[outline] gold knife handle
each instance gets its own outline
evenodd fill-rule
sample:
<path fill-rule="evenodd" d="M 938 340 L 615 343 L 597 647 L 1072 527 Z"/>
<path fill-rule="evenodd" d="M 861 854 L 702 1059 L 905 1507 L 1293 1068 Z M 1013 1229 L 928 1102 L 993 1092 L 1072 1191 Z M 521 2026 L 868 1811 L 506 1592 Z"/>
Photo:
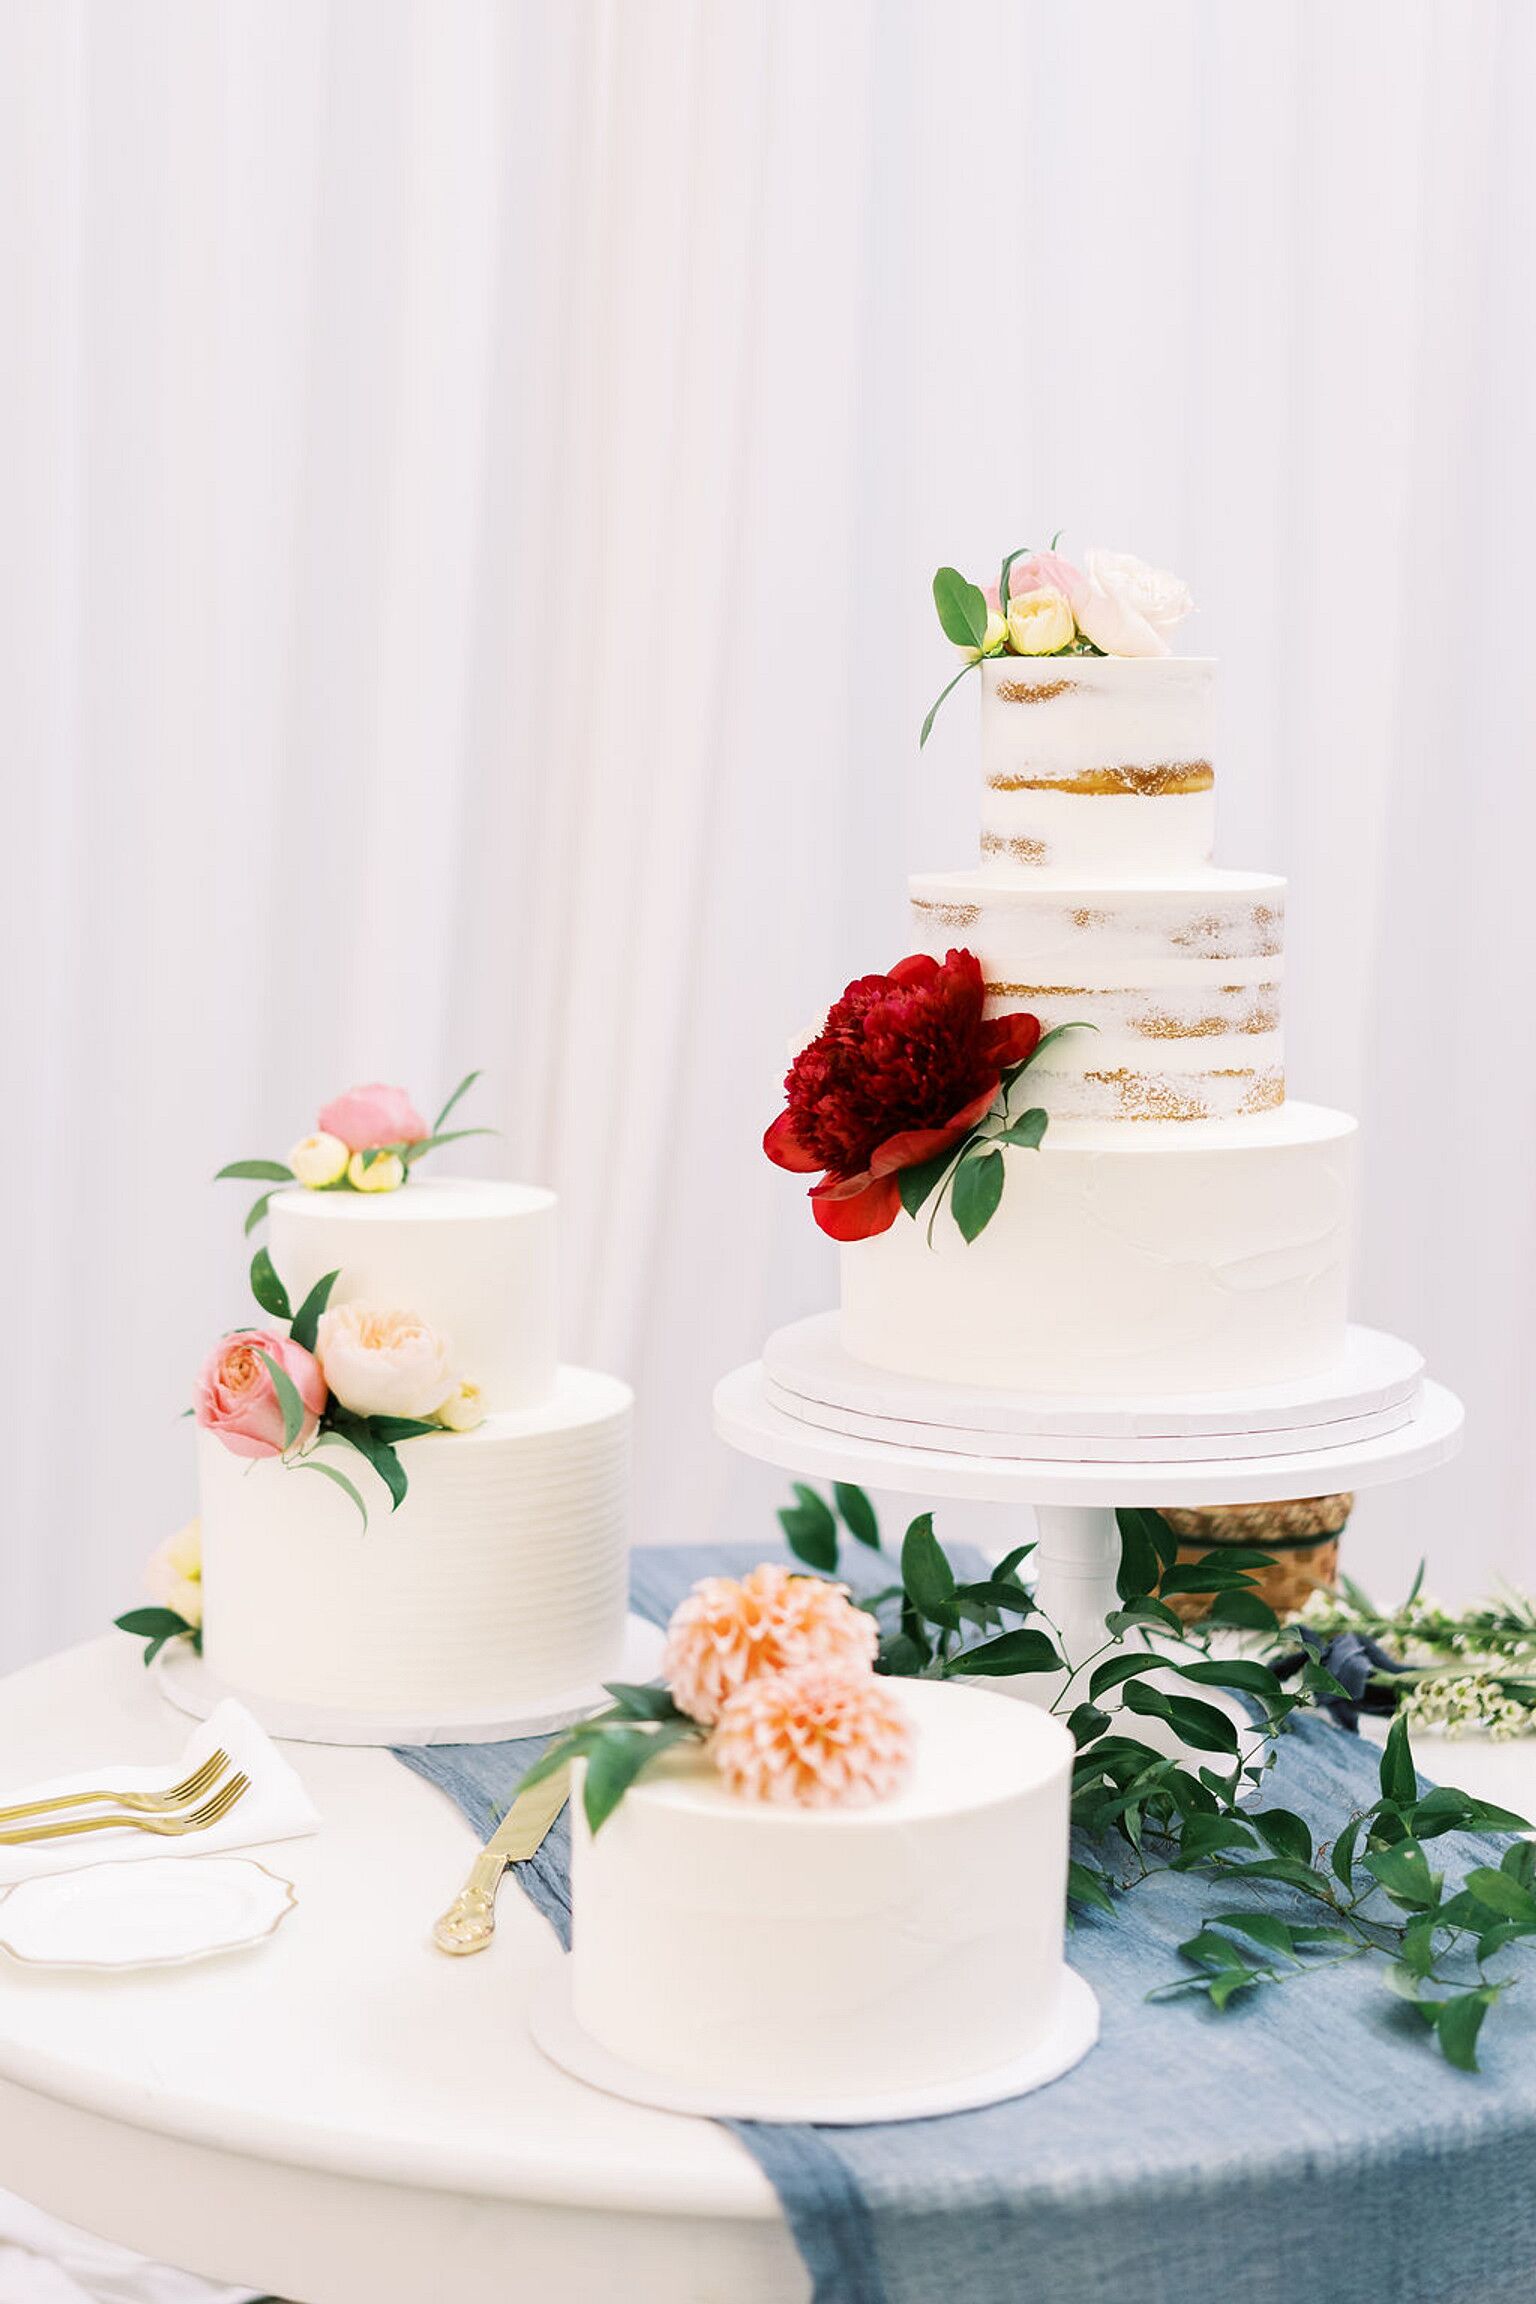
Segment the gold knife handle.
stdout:
<path fill-rule="evenodd" d="M 486 1852 L 477 1859 L 467 1883 L 450 1908 L 434 1923 L 434 1941 L 442 1951 L 459 1956 L 479 1951 L 491 1942 L 495 1928 L 495 1896 L 507 1859 Z"/>

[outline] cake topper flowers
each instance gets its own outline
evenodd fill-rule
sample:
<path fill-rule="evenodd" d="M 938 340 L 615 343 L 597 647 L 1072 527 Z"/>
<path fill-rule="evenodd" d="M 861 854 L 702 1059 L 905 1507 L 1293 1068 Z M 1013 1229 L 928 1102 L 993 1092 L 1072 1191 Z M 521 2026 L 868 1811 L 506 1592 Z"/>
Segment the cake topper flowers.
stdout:
<path fill-rule="evenodd" d="M 985 1228 L 999 1204 L 1004 1182 L 1003 1146 L 1039 1147 L 1048 1122 L 1044 1109 L 1012 1110 L 1013 1091 L 1026 1068 L 1067 1025 L 1043 1035 L 1038 1017 L 1020 1011 L 987 1021 L 985 985 L 978 957 L 966 949 L 950 949 L 942 963 L 927 954 L 909 955 L 884 975 L 867 975 L 849 984 L 815 1037 L 796 1056 L 785 1081 L 786 1107 L 763 1136 L 764 1151 L 775 1164 L 799 1173 L 825 1172 L 809 1194 L 818 1227 L 840 1242 L 860 1240 L 888 1230 L 904 1207 L 913 1217 L 936 1191 L 929 1232 L 946 1195 L 967 1242 Z"/>
<path fill-rule="evenodd" d="M 1193 607 L 1189 589 L 1179 578 L 1125 553 L 1090 550 L 1081 569 L 1055 551 L 1055 537 L 1047 550 L 1016 549 L 1003 559 L 997 583 L 983 590 L 952 567 L 939 568 L 932 583 L 935 605 L 945 636 L 963 651 L 964 663 L 941 693 L 923 722 L 919 745 L 925 745 L 938 710 L 953 688 L 983 659 L 1002 655 L 1045 656 L 1068 654 L 1144 658 L 1170 654 L 1168 635 Z"/>
<path fill-rule="evenodd" d="M 476 1070 L 463 1077 L 429 1127 L 403 1088 L 378 1082 L 353 1087 L 323 1106 L 315 1130 L 294 1144 L 286 1161 L 255 1159 L 232 1161 L 217 1172 L 216 1180 L 232 1178 L 259 1181 L 269 1187 L 252 1206 L 244 1226 L 248 1235 L 263 1218 L 275 1190 L 294 1183 L 312 1190 L 388 1193 L 408 1182 L 415 1163 L 438 1146 L 494 1130 L 482 1127 L 445 1129 L 445 1122 L 481 1074 Z"/>
<path fill-rule="evenodd" d="M 579 1758 L 585 1765 L 583 1800 L 589 1827 L 596 1833 L 636 1779 L 678 1744 L 702 1744 L 730 1790 L 739 1797 L 805 1808 L 863 1805 L 892 1795 L 911 1766 L 911 1724 L 892 1688 L 874 1675 L 880 1634 L 872 1613 L 854 1603 L 847 1587 L 767 1562 L 740 1579 L 713 1575 L 698 1582 L 670 1618 L 659 1685 L 608 1684 L 612 1707 L 560 1737 L 522 1781 L 523 1790 Z"/>

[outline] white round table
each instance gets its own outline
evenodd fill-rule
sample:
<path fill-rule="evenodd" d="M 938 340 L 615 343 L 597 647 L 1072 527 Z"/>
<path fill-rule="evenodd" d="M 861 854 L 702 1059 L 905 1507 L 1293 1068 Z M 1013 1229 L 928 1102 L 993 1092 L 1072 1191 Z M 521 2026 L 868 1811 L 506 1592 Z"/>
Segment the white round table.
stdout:
<path fill-rule="evenodd" d="M 804 2304 L 810 2287 L 768 2183 L 727 2132 L 703 2120 L 650 2112 L 585 2089 L 545 2062 L 526 2037 L 526 1991 L 547 1927 L 510 1881 L 502 1889 L 496 1942 L 484 1955 L 453 1962 L 430 1947 L 427 1929 L 461 1882 L 475 1845 L 466 1822 L 443 1796 L 382 1751 L 287 1747 L 325 1819 L 318 1836 L 274 1845 L 263 1858 L 297 1883 L 299 1906 L 270 1945 L 203 1966 L 114 1977 L 68 1978 L 0 1963 L 0 2186 L 71 2222 L 179 2267 L 309 2304 L 418 2304 L 440 2294 L 533 2297 L 549 2304 Z M 132 1642 L 112 1635 L 0 1681 L 0 1755 L 13 1785 L 101 1760 L 173 1760 L 185 1726 L 154 1691 Z M 1536 1744 L 1424 1741 L 1418 1755 L 1427 1772 L 1528 1812 L 1536 1796 Z"/>
<path fill-rule="evenodd" d="M 537 2297 L 541 2303 L 804 2304 L 810 2287 L 768 2182 L 727 2132 L 705 2121 L 651 2112 L 587 2090 L 546 2062 L 526 2036 L 526 1991 L 548 1927 L 509 1880 L 502 1890 L 494 1946 L 472 1959 L 449 1960 L 429 1945 L 429 1926 L 461 1884 L 476 1842 L 452 1803 L 384 1751 L 286 1746 L 325 1819 L 317 1836 L 273 1845 L 262 1858 L 296 1883 L 299 1906 L 268 1946 L 195 1967 L 122 1976 L 67 1977 L 0 1962 L 0 2186 L 73 2223 L 179 2267 L 309 2304 L 418 2304 L 440 2294 Z M 133 1642 L 113 1634 L 0 1681 L 0 1751 L 6 1784 L 44 1778 L 102 1760 L 173 1760 L 186 1726 L 155 1691 Z"/>

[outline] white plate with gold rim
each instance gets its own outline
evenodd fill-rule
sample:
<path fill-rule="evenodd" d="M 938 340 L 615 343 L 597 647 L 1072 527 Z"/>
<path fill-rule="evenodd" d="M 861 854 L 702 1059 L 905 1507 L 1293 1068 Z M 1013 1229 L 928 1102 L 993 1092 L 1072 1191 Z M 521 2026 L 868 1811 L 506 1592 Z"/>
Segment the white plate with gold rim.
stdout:
<path fill-rule="evenodd" d="M 122 1863 L 94 1864 L 17 1883 L 0 1896 L 0 1952 L 26 1965 L 58 1969 L 105 1971 L 177 1965 L 252 1946 L 273 1936 L 297 1901 L 292 1883 L 250 1858 L 163 1856 Z"/>

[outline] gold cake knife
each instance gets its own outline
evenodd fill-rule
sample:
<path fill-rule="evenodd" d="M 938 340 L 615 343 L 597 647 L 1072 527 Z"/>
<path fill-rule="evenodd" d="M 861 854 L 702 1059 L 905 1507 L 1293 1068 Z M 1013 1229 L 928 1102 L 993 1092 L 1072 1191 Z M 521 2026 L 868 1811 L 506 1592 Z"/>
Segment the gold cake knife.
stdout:
<path fill-rule="evenodd" d="M 515 1797 L 504 1820 L 474 1862 L 468 1880 L 451 1907 L 434 1923 L 433 1940 L 443 1952 L 461 1956 L 481 1950 L 491 1941 L 495 1927 L 495 1899 L 504 1872 L 510 1864 L 529 1859 L 541 1845 L 564 1807 L 569 1791 L 569 1771 L 564 1767 Z"/>

